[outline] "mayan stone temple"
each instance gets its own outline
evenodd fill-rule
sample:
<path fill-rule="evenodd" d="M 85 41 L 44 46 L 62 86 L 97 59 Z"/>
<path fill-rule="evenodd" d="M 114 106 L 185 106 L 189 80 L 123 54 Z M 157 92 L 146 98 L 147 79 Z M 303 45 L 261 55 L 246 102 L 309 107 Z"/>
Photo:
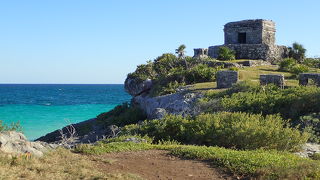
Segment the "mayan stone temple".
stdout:
<path fill-rule="evenodd" d="M 221 46 L 225 46 L 235 51 L 236 55 L 236 59 L 260 59 L 268 61 L 272 63 L 280 60 L 288 56 L 288 48 L 285 46 L 279 46 L 275 44 L 275 33 L 276 31 L 274 22 L 270 20 L 257 19 L 255 20 L 247 20 L 232 22 L 225 24 L 224 29 L 224 45 L 211 46 L 207 49 L 198 48 L 200 49 L 194 49 L 195 57 L 200 57 L 209 56 L 213 58 L 218 58 L 218 51 Z"/>

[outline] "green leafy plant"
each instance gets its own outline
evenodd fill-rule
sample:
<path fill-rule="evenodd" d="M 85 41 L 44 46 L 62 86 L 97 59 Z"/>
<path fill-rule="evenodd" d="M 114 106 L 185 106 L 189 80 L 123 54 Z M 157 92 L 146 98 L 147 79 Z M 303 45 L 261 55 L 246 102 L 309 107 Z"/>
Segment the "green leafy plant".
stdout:
<path fill-rule="evenodd" d="M 124 104 L 116 106 L 113 110 L 109 111 L 110 112 L 103 113 L 97 116 L 97 121 L 106 125 L 112 125 L 123 126 L 128 124 L 137 123 L 138 121 L 142 121 L 146 119 L 146 116 L 144 112 L 139 108 L 135 106 L 132 106 L 128 103 L 124 103 Z"/>
<path fill-rule="evenodd" d="M 289 47 L 289 57 L 293 58 L 299 62 L 299 63 L 304 62 L 302 61 L 306 58 L 305 57 L 306 50 L 303 45 L 296 42 L 292 44 L 292 47 Z"/>
<path fill-rule="evenodd" d="M 308 115 L 302 116 L 300 118 L 299 124 L 301 124 L 301 128 L 312 135 L 310 137 L 309 140 L 310 142 L 319 143 L 320 143 L 320 113 L 313 113 Z"/>
<path fill-rule="evenodd" d="M 155 141 L 162 140 L 176 140 L 183 143 L 192 144 L 220 146 L 239 149 L 256 149 L 258 148 L 284 150 L 297 150 L 299 146 L 307 141 L 308 137 L 308 133 L 300 133 L 299 129 L 287 127 L 287 123 L 279 115 L 269 115 L 265 117 L 261 115 L 255 115 L 244 113 L 219 112 L 214 114 L 203 114 L 193 118 L 190 117 L 184 118 L 180 116 L 169 115 L 160 120 L 145 121 L 141 126 L 131 125 L 124 127 L 123 131 L 130 134 L 136 133 L 153 137 Z"/>
<path fill-rule="evenodd" d="M 3 123 L 0 119 L 0 132 L 5 131 L 15 131 L 22 132 L 22 128 L 20 124 L 20 122 L 13 122 L 9 125 L 3 124 Z"/>
<path fill-rule="evenodd" d="M 218 58 L 216 59 L 223 60 L 234 60 L 235 58 L 235 52 L 229 48 L 224 46 L 223 46 L 219 48 L 218 53 Z"/>
<path fill-rule="evenodd" d="M 269 86 L 250 89 L 244 92 L 233 93 L 229 96 L 224 96 L 220 102 L 223 109 L 229 111 L 238 111 L 254 113 L 261 113 L 265 115 L 270 114 L 275 114 L 280 113 L 282 117 L 291 119 L 296 120 L 301 116 L 320 111 L 320 102 L 316 99 L 320 99 L 320 88 L 312 86 L 304 86 L 294 87 L 286 89 L 282 89 L 272 85 L 267 85 Z"/>
<path fill-rule="evenodd" d="M 286 58 L 282 60 L 279 65 L 279 70 L 284 71 L 288 71 L 288 73 L 295 64 L 296 66 L 296 62 L 297 63 L 295 59 L 291 58 Z"/>

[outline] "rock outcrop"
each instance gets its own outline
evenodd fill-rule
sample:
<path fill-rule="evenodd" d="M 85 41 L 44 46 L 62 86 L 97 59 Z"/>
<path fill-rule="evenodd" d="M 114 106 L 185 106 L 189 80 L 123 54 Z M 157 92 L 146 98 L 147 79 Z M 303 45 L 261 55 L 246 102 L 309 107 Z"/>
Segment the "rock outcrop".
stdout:
<path fill-rule="evenodd" d="M 95 118 L 85 121 L 69 125 L 65 127 L 60 130 L 57 130 L 47 134 L 37 139 L 38 141 L 42 141 L 47 142 L 58 144 L 64 147 L 69 148 L 70 148 L 77 144 L 82 143 L 93 143 L 104 138 L 108 137 L 112 137 L 116 135 L 120 130 L 117 126 L 113 125 L 106 127 L 105 127 L 98 122 L 96 118 Z"/>
<path fill-rule="evenodd" d="M 295 153 L 295 154 L 300 156 L 301 157 L 306 157 L 304 158 L 310 157 L 314 154 L 316 153 L 320 153 L 320 144 L 311 143 L 307 143 L 302 146 L 302 150 L 299 152 Z"/>
<path fill-rule="evenodd" d="M 127 92 L 132 96 L 137 96 L 145 92 L 149 91 L 152 87 L 153 84 L 152 81 L 153 80 L 147 79 L 143 81 L 142 81 L 139 79 L 132 78 L 128 76 L 126 80 L 125 81 L 125 88 L 126 92 Z"/>
<path fill-rule="evenodd" d="M 149 97 L 151 96 L 145 94 L 138 96 L 134 97 L 132 101 L 134 104 L 139 106 L 147 115 L 148 119 L 160 119 L 166 114 L 172 114 L 185 116 L 190 115 L 194 115 L 198 113 L 197 108 L 193 108 L 195 107 L 195 102 L 196 102 L 198 98 L 202 97 L 202 93 L 180 92 L 177 93 L 155 97 Z"/>
<path fill-rule="evenodd" d="M 13 131 L 5 131 L 0 133 L 0 151 L 4 153 L 12 154 L 16 155 L 23 154 L 29 154 L 33 155 L 37 157 L 41 157 L 44 153 L 50 150 L 54 149 L 58 147 L 58 145 L 45 143 L 46 142 L 35 141 L 37 142 L 31 142 L 27 140 L 25 136 L 21 133 Z"/>

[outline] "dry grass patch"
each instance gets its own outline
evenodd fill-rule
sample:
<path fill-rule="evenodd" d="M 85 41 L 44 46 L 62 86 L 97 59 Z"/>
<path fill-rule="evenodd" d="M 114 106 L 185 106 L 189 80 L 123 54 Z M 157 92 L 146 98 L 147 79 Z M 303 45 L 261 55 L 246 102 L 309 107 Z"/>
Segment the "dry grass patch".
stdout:
<path fill-rule="evenodd" d="M 130 174 L 111 174 L 103 170 L 96 167 L 96 163 L 88 156 L 73 153 L 68 150 L 62 149 L 58 149 L 47 154 L 41 158 L 35 158 L 27 159 L 23 156 L 15 157 L 11 157 L 3 155 L 0 158 L 0 179 L 65 179 L 142 179 L 137 176 Z"/>

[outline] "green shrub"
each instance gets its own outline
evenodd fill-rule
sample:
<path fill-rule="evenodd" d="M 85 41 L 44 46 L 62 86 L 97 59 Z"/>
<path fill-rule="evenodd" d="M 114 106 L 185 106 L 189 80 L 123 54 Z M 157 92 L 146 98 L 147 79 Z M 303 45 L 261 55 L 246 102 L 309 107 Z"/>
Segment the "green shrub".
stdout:
<path fill-rule="evenodd" d="M 250 81 L 242 81 L 235 84 L 230 88 L 224 91 L 217 92 L 215 91 L 207 91 L 205 95 L 205 97 L 210 99 L 215 98 L 227 96 L 229 96 L 235 93 L 244 92 L 259 92 L 261 91 L 261 87 L 257 84 Z"/>
<path fill-rule="evenodd" d="M 314 68 L 320 68 L 320 58 L 306 58 L 303 62 L 303 64 L 309 67 Z"/>
<path fill-rule="evenodd" d="M 282 60 L 279 65 L 279 70 L 284 71 L 288 71 L 288 73 L 295 64 L 296 66 L 296 62 L 297 63 L 295 59 L 291 58 L 286 58 Z"/>
<path fill-rule="evenodd" d="M 168 54 L 163 54 L 163 55 L 155 59 L 153 65 L 154 69 L 158 76 L 163 76 L 168 74 L 172 68 L 178 67 L 180 65 L 179 62 L 178 58 L 173 54 L 167 53 Z"/>
<path fill-rule="evenodd" d="M 155 141 L 162 140 L 176 140 L 183 143 L 205 145 L 216 145 L 230 148 L 245 149 L 255 149 L 259 148 L 285 150 L 295 150 L 308 139 L 308 135 L 305 133 L 301 134 L 298 129 L 285 127 L 287 124 L 279 115 L 271 115 L 264 117 L 261 115 L 253 115 L 242 113 L 219 112 L 215 114 L 203 114 L 193 118 L 185 118 L 178 116 L 168 115 L 163 119 L 159 120 L 145 121 L 141 126 L 133 125 L 124 127 L 124 132 L 131 134 L 137 133 L 154 137 Z"/>
<path fill-rule="evenodd" d="M 292 58 L 288 58 L 284 59 L 284 60 L 280 62 L 279 66 L 279 70 L 284 71 L 290 72 L 296 75 L 300 74 L 301 73 L 307 72 L 309 71 L 309 67 L 303 64 L 298 64 L 296 60 Z"/>
<path fill-rule="evenodd" d="M 234 60 L 235 58 L 235 52 L 229 48 L 227 47 L 223 47 L 225 46 L 221 47 L 220 47 L 218 51 L 218 58 L 216 59 L 223 60 Z"/>
<path fill-rule="evenodd" d="M 22 132 L 22 128 L 20 124 L 20 122 L 13 122 L 9 125 L 3 124 L 3 123 L 0 119 L 0 132 L 5 131 L 15 131 Z"/>
<path fill-rule="evenodd" d="M 185 147 L 175 148 L 170 152 L 174 155 L 184 158 L 202 160 L 209 162 L 216 166 L 221 167 L 225 167 L 228 171 L 241 177 L 244 179 L 320 179 L 320 168 L 319 161 L 317 161 L 299 157 L 294 154 L 274 151 L 264 151 L 260 150 L 250 151 L 238 151 L 227 149 L 215 147 L 195 146 L 183 146 Z"/>
<path fill-rule="evenodd" d="M 142 121 L 146 119 L 146 116 L 144 112 L 139 108 L 135 106 L 131 106 L 130 104 L 126 103 L 124 103 L 124 104 L 116 106 L 113 110 L 109 111 L 110 112 L 103 113 L 97 116 L 97 121 L 106 125 L 112 125 L 123 126 L 129 124 L 137 123 L 138 121 Z"/>
<path fill-rule="evenodd" d="M 220 67 L 215 68 L 209 67 L 207 66 L 209 65 L 200 64 L 192 68 L 185 72 L 185 78 L 186 84 L 191 84 L 195 83 L 208 82 L 215 81 L 216 72 L 220 70 Z"/>
<path fill-rule="evenodd" d="M 262 113 L 263 115 L 280 113 L 284 118 L 298 120 L 300 116 L 301 116 L 320 111 L 320 101 L 317 100 L 320 98 L 320 88 L 312 86 L 302 86 L 285 89 L 278 88 L 274 86 L 270 85 L 265 87 L 260 87 L 258 92 L 256 88 L 249 90 L 245 92 L 234 93 L 230 96 L 226 96 L 221 99 L 221 108 L 227 111 L 235 111 L 248 112 L 257 114 Z"/>
<path fill-rule="evenodd" d="M 310 133 L 311 135 L 309 139 L 310 142 L 319 143 L 320 143 L 320 113 L 313 113 L 305 116 L 302 116 L 301 115 L 299 125 L 300 123 L 302 127 L 301 128 L 305 130 L 305 131 Z"/>
<path fill-rule="evenodd" d="M 176 92 L 177 88 L 185 85 L 203 82 L 206 82 L 215 81 L 215 76 L 220 67 L 213 68 L 203 64 L 198 64 L 186 70 L 185 68 L 181 67 L 172 68 L 168 73 L 166 76 L 158 77 L 158 79 L 154 81 L 154 86 L 152 90 L 151 89 L 151 94 L 152 96 L 156 96 L 174 93 Z"/>
<path fill-rule="evenodd" d="M 235 71 L 239 71 L 239 68 L 234 66 L 233 67 L 229 67 L 228 70 Z"/>
<path fill-rule="evenodd" d="M 293 58 L 299 62 L 299 63 L 304 62 L 302 61 L 306 58 L 305 57 L 306 50 L 303 45 L 296 42 L 292 44 L 292 47 L 289 47 L 289 57 Z"/>
<path fill-rule="evenodd" d="M 148 61 L 147 64 L 138 65 L 135 71 L 136 72 L 130 73 L 129 72 L 128 77 L 132 78 L 139 79 L 142 81 L 148 79 L 154 79 L 155 77 L 155 72 L 153 68 L 153 63 L 150 61 Z"/>
<path fill-rule="evenodd" d="M 316 160 L 320 160 L 320 153 L 314 153 L 311 157 L 311 159 Z"/>
<path fill-rule="evenodd" d="M 309 67 L 305 65 L 301 64 L 297 64 L 293 66 L 290 70 L 290 72 L 296 75 L 300 74 L 301 73 L 307 72 L 309 71 Z"/>

